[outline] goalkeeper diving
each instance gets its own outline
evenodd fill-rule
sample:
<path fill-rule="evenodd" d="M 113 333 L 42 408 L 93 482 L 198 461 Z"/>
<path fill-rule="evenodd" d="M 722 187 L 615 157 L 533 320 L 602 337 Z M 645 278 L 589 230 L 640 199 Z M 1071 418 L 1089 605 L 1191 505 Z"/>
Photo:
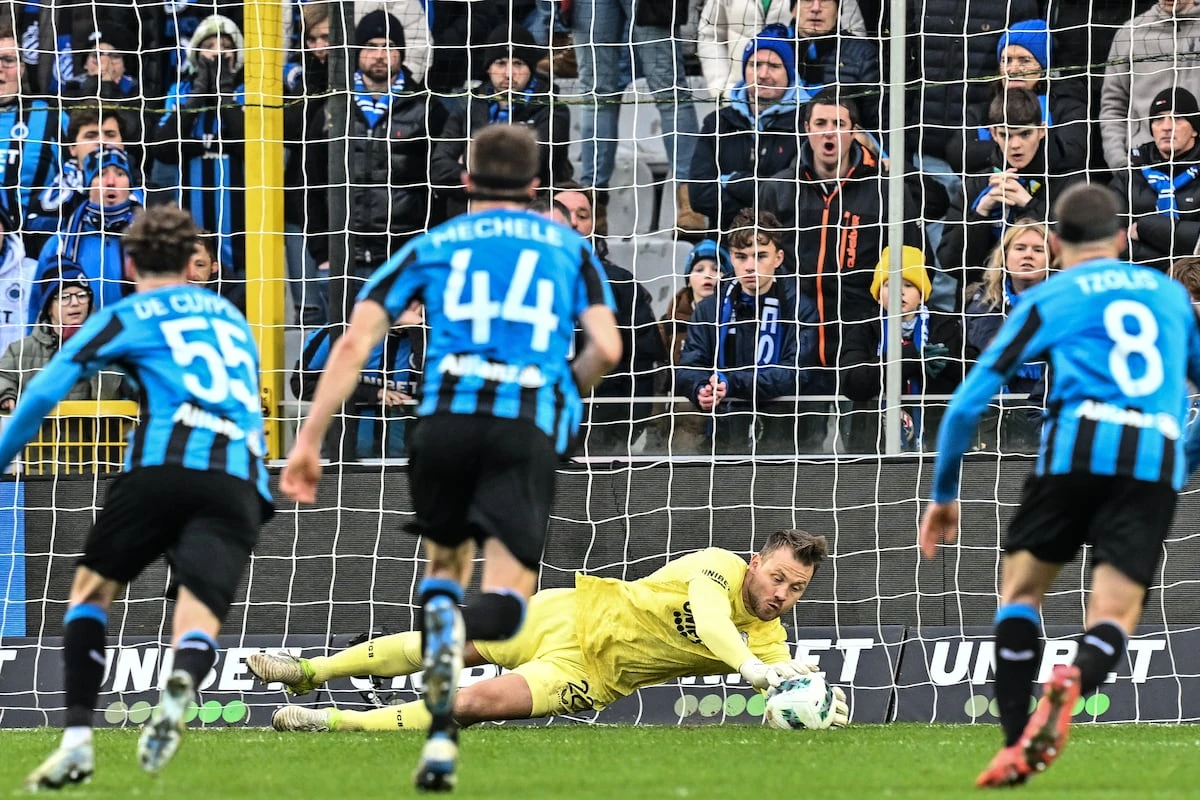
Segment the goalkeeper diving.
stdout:
<path fill-rule="evenodd" d="M 754 688 L 765 691 L 815 670 L 812 665 L 792 659 L 782 619 L 803 595 L 827 552 L 826 538 L 798 530 L 782 530 L 771 535 L 762 549 L 747 562 L 731 551 L 712 547 L 677 559 L 635 582 L 577 574 L 574 588 L 542 590 L 531 597 L 525 622 L 517 636 L 502 642 L 469 641 L 463 657 L 465 667 L 493 664 L 508 670 L 501 675 L 459 689 L 452 714 L 459 725 L 597 711 L 639 689 L 683 677 L 739 673 Z M 331 679 L 365 675 L 387 677 L 416 673 L 422 670 L 421 633 L 415 631 L 380 637 L 329 656 L 306 659 L 283 653 L 260 653 L 249 656 L 247 666 L 262 683 L 280 682 L 293 694 L 307 694 Z M 427 728 L 432 718 L 420 700 L 366 711 L 286 705 L 275 711 L 271 723 L 279 731 L 378 731 Z M 843 691 L 835 687 L 834 728 L 848 724 L 849 711 Z"/>

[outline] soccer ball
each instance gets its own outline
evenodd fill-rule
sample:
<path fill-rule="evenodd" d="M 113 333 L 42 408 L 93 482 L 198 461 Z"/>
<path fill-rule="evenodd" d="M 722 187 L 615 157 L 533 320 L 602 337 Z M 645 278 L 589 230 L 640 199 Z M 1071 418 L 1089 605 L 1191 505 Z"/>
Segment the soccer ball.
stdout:
<path fill-rule="evenodd" d="M 834 720 L 834 690 L 816 673 L 785 681 L 769 692 L 765 710 L 765 718 L 768 725 L 780 729 L 828 729 Z"/>

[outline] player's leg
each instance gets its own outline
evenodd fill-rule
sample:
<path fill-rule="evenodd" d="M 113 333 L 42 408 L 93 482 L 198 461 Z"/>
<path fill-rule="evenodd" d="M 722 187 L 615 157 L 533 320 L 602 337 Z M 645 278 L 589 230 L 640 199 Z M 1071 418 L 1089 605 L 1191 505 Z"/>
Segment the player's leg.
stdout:
<path fill-rule="evenodd" d="M 362 712 L 334 709 L 310 709 L 299 706 L 287 706 L 278 710 L 271 721 L 276 730 L 320 732 L 327 731 L 347 732 L 352 731 L 383 732 L 401 730 L 429 731 L 433 718 L 422 699 Z M 529 718 L 534 715 L 532 696 L 526 679 L 517 673 L 511 672 L 458 689 L 452 714 L 457 726 L 464 727 L 479 722 Z"/>
<path fill-rule="evenodd" d="M 145 499 L 158 496 L 148 490 L 146 470 L 140 470 L 117 477 L 109 486 L 104 507 L 89 532 L 74 577 L 64 621 L 64 678 L 67 707 L 63 740 L 58 750 L 27 777 L 25 784 L 28 789 L 59 788 L 66 784 L 85 780 L 93 773 L 92 734 L 93 716 L 105 666 L 107 615 L 112 602 L 122 586 L 138 575 L 144 566 L 161 554 L 163 548 L 156 504 Z"/>
<path fill-rule="evenodd" d="M 218 656 L 218 635 L 258 537 L 262 519 L 261 503 L 252 483 L 225 475 L 178 470 L 164 471 L 164 479 L 172 485 L 186 484 L 186 489 L 175 488 L 175 498 L 181 515 L 177 538 L 166 550 L 179 587 L 173 620 L 173 668 L 166 681 L 159 702 L 143 728 L 138 743 L 138 761 L 145 771 L 156 774 L 172 759 L 182 740 L 185 713 Z"/>
<path fill-rule="evenodd" d="M 1043 598 L 1062 566 L 1074 556 L 1086 535 L 1086 520 L 1077 519 L 1076 509 L 1083 506 L 1071 502 L 1075 484 L 1058 477 L 1030 477 L 1026 484 L 1020 506 L 1006 532 L 1000 604 L 994 619 L 995 669 L 994 693 L 1004 736 L 1004 746 L 977 779 L 977 786 L 1006 786 L 1023 782 L 1030 771 L 1021 741 L 1030 720 L 1029 708 L 1042 650 L 1041 619 L 1040 612 Z"/>
<path fill-rule="evenodd" d="M 1116 665 L 1124 649 L 1127 636 L 1134 630 L 1143 606 L 1146 589 L 1154 578 L 1163 542 L 1168 535 L 1177 497 L 1171 486 L 1118 477 L 1085 476 L 1088 495 L 1075 498 L 1078 505 L 1088 509 L 1087 539 L 1093 546 L 1093 577 L 1087 617 L 1087 630 L 1081 635 L 1074 664 L 1056 666 L 1021 740 L 1030 769 L 1042 771 L 1061 754 L 1067 742 L 1072 709 L 1082 693 L 1094 691 Z"/>
<path fill-rule="evenodd" d="M 468 540 L 455 547 L 447 547 L 426 539 L 426 548 L 429 565 L 419 588 L 423 637 L 424 690 L 423 700 L 429 715 L 429 733 L 413 779 L 418 789 L 444 791 L 454 788 L 457 760 L 457 727 L 452 716 L 466 641 L 465 627 L 459 606 L 463 598 L 463 588 L 470 578 L 474 544 Z"/>
<path fill-rule="evenodd" d="M 481 470 L 468 519 L 482 535 L 484 562 L 480 596 L 472 601 L 464 611 L 468 637 L 475 641 L 498 642 L 514 637 L 521 628 L 529 599 L 535 590 L 554 493 L 558 457 L 550 440 L 524 421 L 506 421 L 490 428 L 486 445 L 491 457 Z"/>
<path fill-rule="evenodd" d="M 378 677 L 391 677 L 412 674 L 423 670 L 422 632 L 418 630 L 384 636 L 366 641 L 329 655 L 306 658 L 283 652 L 253 654 L 247 658 L 247 667 L 262 683 L 282 683 L 289 693 L 299 695 L 310 693 L 330 681 L 340 678 L 370 675 Z M 463 654 L 464 667 L 473 667 L 488 663 L 479 653 L 472 643 L 468 641 Z"/>
<path fill-rule="evenodd" d="M 186 586 L 180 586 L 173 618 L 173 667 L 150 719 L 142 729 L 138 747 L 139 762 L 146 771 L 156 773 L 169 762 L 181 743 L 184 724 L 184 716 L 190 703 L 194 701 L 199 687 L 216 660 L 218 647 L 216 639 L 222 625 L 217 615 Z"/>
<path fill-rule="evenodd" d="M 64 617 L 64 643 L 63 647 L 64 679 L 67 708 L 63 735 L 59 748 L 26 778 L 26 789 L 59 788 L 69 783 L 88 781 L 94 771 L 94 759 L 92 743 L 93 715 L 104 674 L 107 619 L 109 608 L 121 585 L 100 575 L 87 567 L 80 565 L 76 570 L 70 594 L 68 610 Z"/>

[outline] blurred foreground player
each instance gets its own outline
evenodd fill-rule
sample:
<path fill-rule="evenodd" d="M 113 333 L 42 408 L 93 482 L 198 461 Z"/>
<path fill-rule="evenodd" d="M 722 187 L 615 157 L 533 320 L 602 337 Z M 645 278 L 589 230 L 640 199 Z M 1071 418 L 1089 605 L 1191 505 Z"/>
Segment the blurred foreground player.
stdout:
<path fill-rule="evenodd" d="M 347 330 L 335 344 L 280 482 L 285 494 L 301 502 L 313 502 L 320 475 L 319 450 L 332 416 L 356 387 L 365 359 L 413 300 L 424 302 L 429 333 L 416 424 L 410 442 L 410 481 L 416 521 L 409 529 L 424 538 L 430 565 L 420 587 L 424 638 L 425 702 L 430 717 L 429 736 L 413 779 L 418 789 L 449 790 L 455 785 L 457 730 L 452 713 L 466 639 L 505 640 L 519 632 L 536 580 L 553 496 L 556 466 L 578 429 L 582 407 L 580 392 L 586 392 L 617 362 L 621 349 L 607 279 L 589 244 L 572 230 L 526 209 L 537 187 L 538 153 L 534 136 L 527 128 L 489 126 L 473 137 L 466 184 L 472 210 L 409 242 L 374 274 L 360 293 Z M 477 542 L 485 554 L 480 596 L 459 612 Z M 570 364 L 567 360 L 577 322 L 587 343 Z"/>
<path fill-rule="evenodd" d="M 1048 413 L 1039 457 L 1005 537 L 1000 606 L 995 617 L 996 676 L 995 689 L 1006 744 L 976 781 L 981 788 L 1022 784 L 1031 773 L 1043 770 L 1064 750 L 1074 705 L 1080 696 L 1094 691 L 1116 666 L 1140 617 L 1174 513 L 1177 495 L 1200 459 L 1196 425 L 1184 443 L 1187 408 L 1186 378 L 1200 383 L 1200 329 L 1185 288 L 1158 271 L 1118 260 L 1127 243 L 1111 193 L 1096 186 L 1077 186 L 1064 193 L 1057 204 L 1057 226 L 1050 245 L 1065 270 L 1026 292 L 952 399 L 940 430 L 932 501 L 920 526 L 919 543 L 925 557 L 934 558 L 939 542 L 954 542 L 959 522 L 959 469 L 977 424 L 991 397 L 1028 361 L 1048 361 L 1054 377 L 1047 400 Z M 1041 651 L 1040 606 L 1054 578 L 1085 542 L 1092 545 L 1092 575 L 1085 625 L 1073 664 L 1056 667 L 1031 718 L 1028 709 Z"/>
<path fill-rule="evenodd" d="M 117 364 L 141 387 L 141 421 L 127 443 L 124 473 L 110 484 L 103 507 L 89 533 L 74 576 L 64 623 L 65 729 L 60 747 L 26 778 L 26 789 L 54 788 L 87 780 L 93 772 L 92 722 L 105 667 L 107 613 L 116 595 L 149 564 L 165 554 L 178 587 L 173 622 L 173 666 L 159 703 L 141 732 L 137 751 L 142 768 L 154 774 L 168 762 L 180 744 L 185 714 L 197 688 L 216 660 L 216 638 L 264 521 L 274 514 L 263 459 L 265 447 L 259 387 L 259 360 L 252 332 L 240 312 L 218 294 L 187 284 L 186 269 L 198 236 L 190 214 L 172 206 L 140 213 L 123 237 L 127 271 L 135 276 L 137 293 L 97 311 L 29 383 L 0 442 L 0 464 L 7 466 L 72 386 L 108 365 Z"/>

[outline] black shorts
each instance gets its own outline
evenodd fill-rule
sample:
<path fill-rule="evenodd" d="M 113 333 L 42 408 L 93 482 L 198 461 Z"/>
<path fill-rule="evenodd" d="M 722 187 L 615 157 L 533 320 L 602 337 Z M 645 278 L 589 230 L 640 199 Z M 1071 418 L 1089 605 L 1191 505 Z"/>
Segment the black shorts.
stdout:
<path fill-rule="evenodd" d="M 1044 562 L 1063 564 L 1071 560 L 1085 542 L 1093 546 L 1093 563 L 1109 563 L 1134 581 L 1148 588 L 1152 584 L 1164 543 L 1169 532 L 1177 499 L 1176 491 L 1168 484 L 1147 482 L 1125 477 L 1068 474 L 1032 476 L 1026 481 L 1020 506 L 1010 523 L 1004 542 L 1005 552 L 1025 550 Z"/>
<path fill-rule="evenodd" d="M 165 555 L 173 571 L 172 584 L 185 587 L 222 621 L 228 610 L 257 539 L 263 519 L 262 500 L 251 482 L 222 473 L 192 470 L 172 465 L 140 467 L 117 477 L 108 488 L 105 503 L 89 533 L 79 563 L 112 580 L 128 584 L 161 555 Z"/>
<path fill-rule="evenodd" d="M 497 538 L 524 565 L 537 571 L 541 560 L 554 492 L 558 456 L 549 437 L 530 422 L 489 417 L 445 414 L 422 418 L 417 422 L 410 438 L 410 487 L 416 520 L 405 529 L 446 547 L 456 547 L 471 539 L 482 545 L 489 538 Z"/>

